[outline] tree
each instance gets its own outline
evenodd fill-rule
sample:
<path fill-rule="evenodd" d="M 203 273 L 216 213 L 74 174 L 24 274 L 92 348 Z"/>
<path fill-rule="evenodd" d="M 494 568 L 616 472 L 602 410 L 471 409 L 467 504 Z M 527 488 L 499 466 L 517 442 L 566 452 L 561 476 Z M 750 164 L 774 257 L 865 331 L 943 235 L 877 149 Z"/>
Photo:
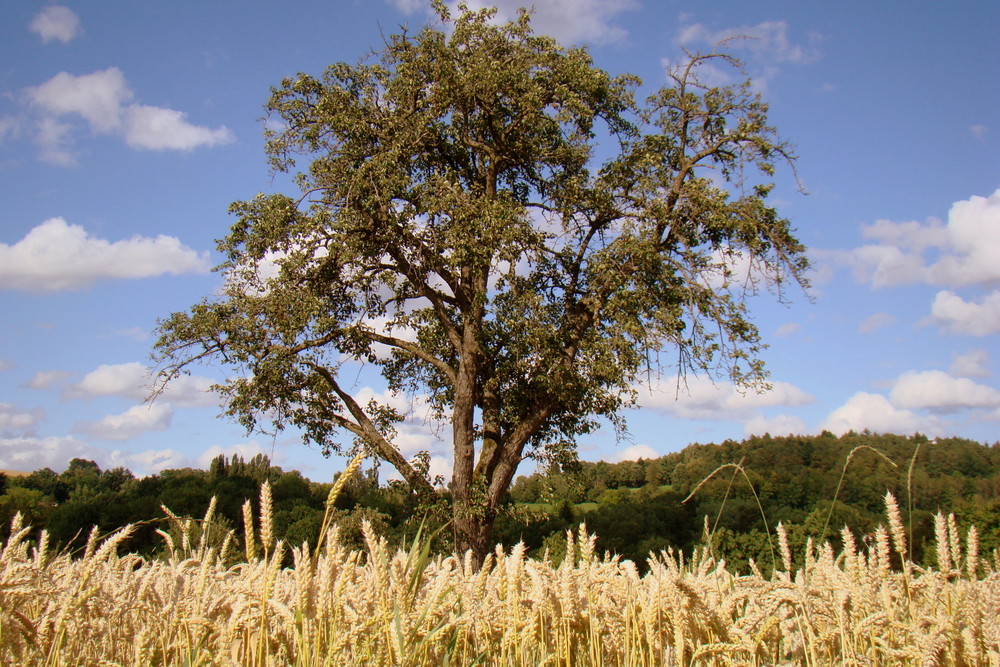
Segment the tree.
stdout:
<path fill-rule="evenodd" d="M 433 3 L 444 27 L 393 35 L 375 57 L 356 65 L 334 63 L 320 78 L 305 74 L 283 80 L 270 96 L 267 152 L 276 171 L 294 172 L 298 158 L 310 164 L 298 174 L 301 196 L 262 195 L 231 205 L 236 221 L 220 245 L 226 279 L 220 294 L 161 321 L 155 356 L 165 383 L 199 362 L 222 363 L 236 372 L 218 389 L 226 399 L 226 413 L 252 430 L 263 420 L 279 428 L 294 426 L 326 451 L 344 451 L 343 433 L 397 469 L 417 494 L 432 494 L 432 483 L 393 446 L 394 426 L 403 416 L 388 404 L 358 401 L 349 391 L 359 363 L 378 367 L 393 392 L 424 395 L 435 417 L 449 423 L 454 458 L 451 485 L 456 544 L 482 558 L 488 550 L 495 513 L 523 458 L 559 456 L 604 419 L 623 430 L 622 409 L 634 404 L 634 385 L 662 370 L 659 352 L 677 354 L 677 371 L 725 373 L 740 386 L 758 388 L 766 384 L 758 332 L 749 317 L 746 297 L 765 284 L 778 290 L 802 280 L 808 262 L 787 221 L 764 202 L 772 185 L 747 182 L 755 174 L 766 180 L 793 155 L 766 120 L 767 108 L 748 83 L 718 88 L 701 85 L 697 73 L 708 58 L 737 64 L 726 55 L 696 56 L 670 74 L 672 82 L 639 105 L 636 76 L 611 76 L 595 66 L 585 48 L 562 48 L 551 38 L 533 34 L 526 12 L 515 22 L 495 26 L 492 10 L 471 11 L 461 5 L 456 17 L 438 0 Z"/>

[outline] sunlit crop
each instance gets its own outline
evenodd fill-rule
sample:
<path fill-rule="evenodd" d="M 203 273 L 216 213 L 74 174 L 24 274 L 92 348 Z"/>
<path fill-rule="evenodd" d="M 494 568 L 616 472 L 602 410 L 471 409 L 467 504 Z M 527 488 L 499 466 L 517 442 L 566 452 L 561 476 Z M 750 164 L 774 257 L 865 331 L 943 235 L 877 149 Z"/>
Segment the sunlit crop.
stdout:
<path fill-rule="evenodd" d="M 906 538 L 892 496 L 887 496 L 888 527 L 880 528 L 863 549 L 846 528 L 839 554 L 830 545 L 807 545 L 803 567 L 796 570 L 779 527 L 776 572 L 767 578 L 755 570 L 734 574 L 703 549 L 689 558 L 668 551 L 651 557 L 647 574 L 641 576 L 633 563 L 595 553 L 593 535 L 568 535 L 568 556 L 559 563 L 526 558 L 523 547 L 497 551 L 477 570 L 469 557 L 429 557 L 426 538 L 417 538 L 410 550 L 393 550 L 368 530 L 364 552 L 345 550 L 332 526 L 319 555 L 291 546 L 293 567 L 282 567 L 288 546 L 270 539 L 267 502 L 246 562 L 233 566 L 230 539 L 217 546 L 195 536 L 198 523 L 210 523 L 212 511 L 200 522 L 175 518 L 181 537 L 176 545 L 166 531 L 168 557 L 159 561 L 126 555 L 130 526 L 102 540 L 94 532 L 82 557 L 50 551 L 44 533 L 37 537 L 17 519 L 0 555 L 0 665 L 638 665 L 909 664 L 1000 665 L 1000 568 L 997 561 L 979 558 L 975 530 L 961 536 L 953 517 L 937 517 L 937 567 L 924 569 L 906 559 Z"/>

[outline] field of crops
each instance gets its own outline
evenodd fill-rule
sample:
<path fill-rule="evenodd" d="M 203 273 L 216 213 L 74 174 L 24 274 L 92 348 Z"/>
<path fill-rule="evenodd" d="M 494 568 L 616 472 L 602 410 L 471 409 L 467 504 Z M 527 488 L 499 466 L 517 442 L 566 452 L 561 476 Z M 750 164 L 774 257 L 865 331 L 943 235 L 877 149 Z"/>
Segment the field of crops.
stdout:
<path fill-rule="evenodd" d="M 292 547 L 294 567 L 281 567 L 286 547 L 272 540 L 266 503 L 240 564 L 231 567 L 229 539 L 218 548 L 197 537 L 199 522 L 176 520 L 181 529 L 168 560 L 149 560 L 123 554 L 131 527 L 102 540 L 94 532 L 82 558 L 50 551 L 43 535 L 29 546 L 30 529 L 16 525 L 0 556 L 0 664 L 7 665 L 811 665 L 1000 665 L 1000 562 L 978 557 L 975 530 L 961 536 L 953 518 L 937 517 L 937 568 L 922 570 L 908 561 L 906 539 L 894 498 L 887 496 L 888 524 L 862 549 L 845 529 L 843 550 L 809 545 L 802 568 L 794 569 L 783 531 L 776 531 L 776 574 L 766 577 L 755 571 L 733 574 L 704 550 L 687 559 L 667 552 L 652 557 L 648 574 L 641 577 L 633 563 L 595 554 L 591 535 L 569 535 L 569 556 L 558 564 L 526 558 L 522 549 L 494 553 L 480 570 L 467 558 L 428 556 L 425 539 L 409 550 L 390 551 L 385 542 L 369 534 L 364 552 L 347 551 L 338 542 L 335 526 L 318 554 Z"/>

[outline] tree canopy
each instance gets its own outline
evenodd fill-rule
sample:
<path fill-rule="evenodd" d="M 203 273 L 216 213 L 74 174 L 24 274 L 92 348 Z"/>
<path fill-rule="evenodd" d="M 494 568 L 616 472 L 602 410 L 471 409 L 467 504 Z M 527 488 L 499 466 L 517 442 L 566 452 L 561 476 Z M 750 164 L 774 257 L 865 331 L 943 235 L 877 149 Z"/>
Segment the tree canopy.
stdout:
<path fill-rule="evenodd" d="M 459 548 L 486 554 L 497 508 L 522 459 L 565 451 L 604 419 L 623 429 L 621 409 L 634 405 L 636 383 L 665 370 L 660 353 L 677 360 L 672 370 L 723 373 L 742 387 L 766 387 L 760 336 L 748 313 L 747 296 L 765 285 L 781 292 L 790 283 L 802 283 L 808 261 L 789 224 L 766 201 L 777 164 L 794 158 L 767 120 L 767 106 L 747 82 L 711 88 L 698 79 L 706 59 L 739 65 L 725 54 L 697 55 L 669 72 L 668 85 L 637 103 L 638 78 L 610 75 L 596 66 L 585 48 L 566 48 L 532 30 L 527 12 L 511 23 L 494 24 L 492 10 L 471 11 L 462 5 L 454 16 L 438 1 L 439 26 L 390 36 L 382 49 L 357 64 L 334 63 L 321 77 L 304 74 L 283 80 L 267 102 L 267 150 L 273 169 L 297 174 L 299 195 L 263 194 L 231 205 L 236 222 L 219 245 L 225 282 L 219 294 L 161 321 L 155 356 L 165 383 L 199 362 L 224 364 L 234 378 L 219 386 L 230 414 L 250 430 L 265 422 L 301 429 L 305 439 L 329 451 L 344 451 L 343 434 L 394 467 L 417 493 L 432 493 L 432 483 L 392 443 L 399 412 L 375 400 L 362 404 L 351 392 L 359 363 L 378 367 L 391 391 L 423 396 L 435 417 L 451 425 L 453 523 Z"/>

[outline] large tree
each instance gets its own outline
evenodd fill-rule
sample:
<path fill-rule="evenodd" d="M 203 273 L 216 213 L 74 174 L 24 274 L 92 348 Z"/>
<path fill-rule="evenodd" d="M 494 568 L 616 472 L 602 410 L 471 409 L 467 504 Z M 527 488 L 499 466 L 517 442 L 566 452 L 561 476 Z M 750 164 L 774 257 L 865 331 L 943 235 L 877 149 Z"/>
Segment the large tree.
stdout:
<path fill-rule="evenodd" d="M 405 459 L 392 440 L 400 415 L 387 404 L 358 402 L 351 390 L 360 363 L 378 367 L 391 391 L 424 397 L 436 417 L 449 424 L 454 463 L 451 486 L 456 544 L 482 558 L 488 550 L 497 509 L 522 459 L 566 450 L 604 419 L 622 427 L 621 410 L 634 405 L 636 384 L 666 369 L 724 374 L 741 386 L 760 389 L 766 382 L 758 331 L 748 316 L 747 297 L 765 284 L 778 290 L 802 280 L 808 262 L 787 221 L 765 202 L 776 165 L 794 158 L 766 120 L 767 107 L 747 82 L 722 88 L 702 85 L 697 74 L 706 60 L 737 66 L 727 55 L 699 55 L 669 73 L 669 83 L 640 104 L 635 100 L 636 76 L 612 76 L 595 66 L 585 48 L 565 48 L 531 30 L 529 16 L 498 26 L 491 11 L 460 8 L 454 16 L 437 0 L 440 27 L 391 36 L 381 50 L 357 64 L 334 63 L 320 78 L 304 74 L 283 80 L 269 98 L 267 152 L 276 171 L 296 173 L 301 195 L 263 194 L 231 206 L 236 222 L 219 245 L 225 282 L 220 293 L 161 322 L 155 356 L 165 382 L 200 362 L 223 363 L 234 378 L 220 385 L 229 414 L 250 429 L 269 424 L 298 427 L 306 439 L 329 451 L 345 451 L 344 433 L 395 468 L 418 494 L 434 492 L 424 470 Z"/>

